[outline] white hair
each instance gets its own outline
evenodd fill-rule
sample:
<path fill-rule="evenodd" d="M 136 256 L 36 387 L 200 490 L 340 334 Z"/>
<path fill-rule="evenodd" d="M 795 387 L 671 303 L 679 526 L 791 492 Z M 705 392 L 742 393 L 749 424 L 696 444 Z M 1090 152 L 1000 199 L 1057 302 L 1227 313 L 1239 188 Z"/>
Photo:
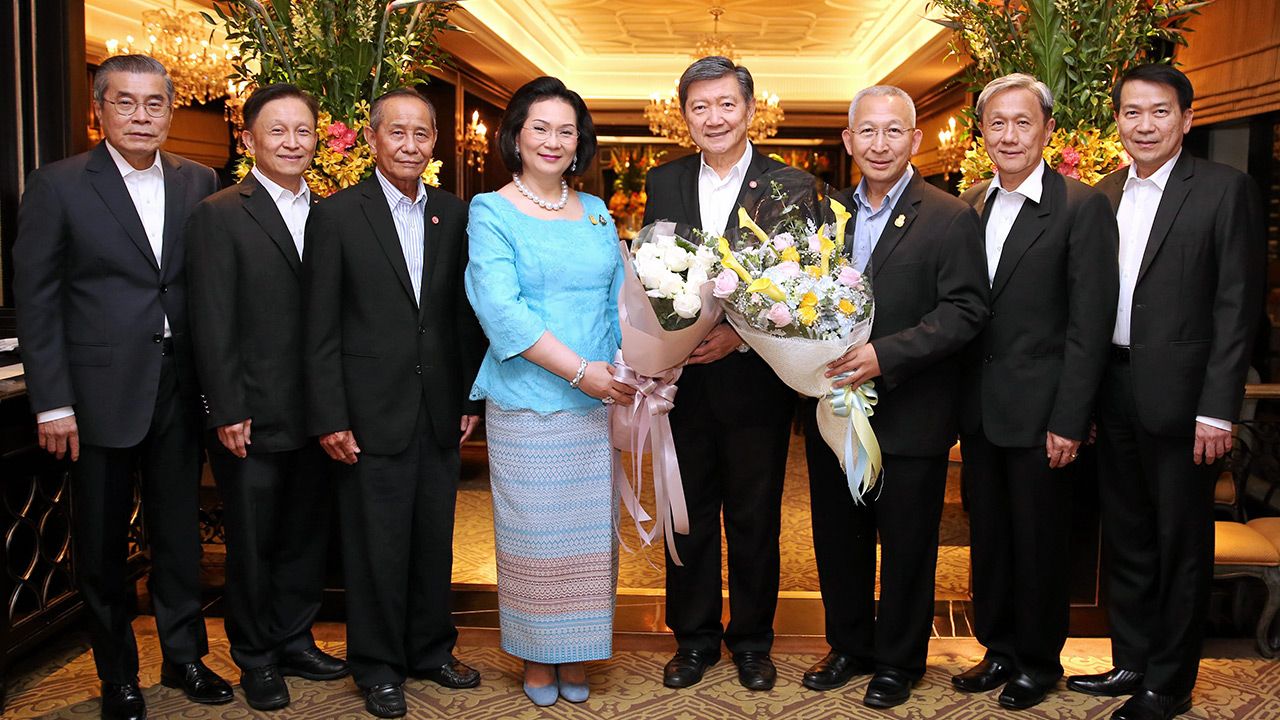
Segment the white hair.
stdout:
<path fill-rule="evenodd" d="M 980 93 L 975 104 L 975 112 L 979 121 L 983 118 L 984 109 L 991 99 L 1002 92 L 1013 89 L 1024 89 L 1032 93 L 1036 98 L 1046 121 L 1052 118 L 1054 101 L 1051 89 L 1045 84 L 1031 75 L 1024 73 L 1013 73 L 995 79 L 989 82 Z"/>
<path fill-rule="evenodd" d="M 897 97 L 905 102 L 909 111 L 909 125 L 914 127 L 916 123 L 916 109 L 911 96 L 899 87 L 887 85 L 878 85 L 865 88 L 856 93 L 850 105 L 848 113 L 848 124 L 852 127 L 858 104 L 864 97 Z"/>

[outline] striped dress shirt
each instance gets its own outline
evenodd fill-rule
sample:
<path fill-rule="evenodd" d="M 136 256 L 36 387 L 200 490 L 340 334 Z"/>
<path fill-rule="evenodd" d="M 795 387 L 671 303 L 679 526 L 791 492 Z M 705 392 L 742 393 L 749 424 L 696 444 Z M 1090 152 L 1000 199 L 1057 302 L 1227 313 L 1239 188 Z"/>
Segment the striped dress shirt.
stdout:
<path fill-rule="evenodd" d="M 375 173 L 387 200 L 408 270 L 416 302 L 420 305 L 424 258 L 424 221 L 426 196 L 424 183 L 418 180 L 416 198 L 411 200 L 387 180 L 380 170 L 375 169 Z"/>

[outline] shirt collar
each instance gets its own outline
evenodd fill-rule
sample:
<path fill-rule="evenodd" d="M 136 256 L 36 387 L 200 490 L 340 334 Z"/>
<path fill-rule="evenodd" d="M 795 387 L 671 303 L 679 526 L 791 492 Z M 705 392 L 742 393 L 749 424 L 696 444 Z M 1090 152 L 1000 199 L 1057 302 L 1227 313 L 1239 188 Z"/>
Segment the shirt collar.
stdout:
<path fill-rule="evenodd" d="M 1038 205 L 1042 197 L 1045 162 L 1042 160 L 1027 178 L 1014 190 L 1007 190 L 1001 185 L 998 171 L 988 188 L 986 195 L 988 199 L 998 190 L 1008 193 L 1020 194 Z"/>
<path fill-rule="evenodd" d="M 390 207 L 394 209 L 397 204 L 403 199 L 408 201 L 414 205 L 425 203 L 426 195 L 425 186 L 420 177 L 417 182 L 417 190 L 416 197 L 412 199 L 408 198 L 400 189 L 396 187 L 381 173 L 380 169 L 375 168 L 375 175 L 382 188 Z"/>
<path fill-rule="evenodd" d="M 1147 178 L 1138 178 L 1135 162 L 1130 164 L 1125 185 L 1126 190 L 1133 183 L 1141 181 L 1153 183 L 1162 193 L 1164 189 L 1175 165 L 1179 159 L 1183 150 L 1180 148 L 1176 154 Z"/>
<path fill-rule="evenodd" d="M 162 173 L 159 150 L 157 150 L 152 165 L 147 168 L 140 170 L 132 166 L 112 145 L 109 141 L 104 140 L 107 149 L 122 177 L 127 177 L 131 174 L 136 172 L 141 173 L 148 173 L 154 171 Z"/>
<path fill-rule="evenodd" d="M 302 198 L 310 202 L 310 190 L 304 179 L 301 183 L 302 189 L 296 193 L 281 186 L 271 180 L 255 165 L 250 171 L 266 192 L 275 200 L 283 199 L 293 201 Z"/>
<path fill-rule="evenodd" d="M 727 175 L 722 179 L 717 172 L 706 163 L 704 154 L 700 153 L 700 174 L 706 175 L 715 182 L 727 182 L 735 176 L 739 178 L 744 177 L 751 161 L 753 152 L 752 145 L 749 141 L 745 147 L 742 157 L 734 164 Z"/>
<path fill-rule="evenodd" d="M 894 207 L 897 203 L 914 173 L 913 167 L 909 163 L 906 170 L 890 190 L 879 210 L 873 211 L 867 198 L 866 181 L 865 177 L 860 181 L 854 192 L 854 198 L 857 203 L 870 214 L 878 214 L 886 209 Z"/>

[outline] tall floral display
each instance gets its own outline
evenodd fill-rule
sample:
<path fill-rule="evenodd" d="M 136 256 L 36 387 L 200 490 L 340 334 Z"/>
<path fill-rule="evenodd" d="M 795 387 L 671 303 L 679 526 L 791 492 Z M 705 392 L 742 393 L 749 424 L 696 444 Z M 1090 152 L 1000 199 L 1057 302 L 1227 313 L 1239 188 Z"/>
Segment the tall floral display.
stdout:
<path fill-rule="evenodd" d="M 440 32 L 455 29 L 446 19 L 457 3 L 424 0 L 222 0 L 214 4 L 214 12 L 227 30 L 228 41 L 240 45 L 231 80 L 241 98 L 254 88 L 277 82 L 291 82 L 315 96 L 320 106 L 316 155 L 306 177 L 312 190 L 325 196 L 356 183 L 373 172 L 373 157 L 360 137 L 369 121 L 369 100 L 388 90 L 429 81 L 428 70 L 438 67 L 445 57 L 436 38 Z M 435 186 L 441 163 L 437 160 L 429 165 L 423 180 Z M 242 161 L 240 171 L 247 172 L 251 159 Z"/>
<path fill-rule="evenodd" d="M 953 51 L 973 59 L 967 78 L 976 90 L 993 78 L 1016 72 L 1028 72 L 1047 84 L 1054 93 L 1056 130 L 1044 152 L 1045 160 L 1061 173 L 1092 185 L 1127 161 L 1115 127 L 1110 91 L 1115 79 L 1135 64 L 1168 60 L 1173 46 L 1186 44 L 1183 23 L 1207 2 L 1186 0 L 930 0 L 945 17 L 936 21 L 954 31 Z M 980 137 L 973 141 L 962 162 L 962 189 L 994 174 Z"/>

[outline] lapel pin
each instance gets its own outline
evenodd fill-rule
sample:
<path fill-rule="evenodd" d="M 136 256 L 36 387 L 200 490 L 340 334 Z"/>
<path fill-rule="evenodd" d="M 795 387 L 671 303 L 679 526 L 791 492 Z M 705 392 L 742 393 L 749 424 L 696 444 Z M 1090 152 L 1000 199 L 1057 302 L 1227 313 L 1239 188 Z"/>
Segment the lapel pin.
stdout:
<path fill-rule="evenodd" d="M 900 214 L 895 218 L 894 223 L 895 227 L 900 228 L 904 227 L 905 221 L 905 214 Z"/>
<path fill-rule="evenodd" d="M 602 213 L 599 217 L 600 221 L 600 225 L 605 226 L 603 225 L 607 225 L 607 219 L 605 215 L 603 214 Z"/>
<path fill-rule="evenodd" d="M 758 187 L 758 184 L 756 180 L 752 180 L 748 183 L 750 188 L 754 189 Z"/>
<path fill-rule="evenodd" d="M 439 224 L 439 217 L 433 215 L 431 219 L 432 223 L 435 224 Z"/>
<path fill-rule="evenodd" d="M 591 224 L 596 225 L 598 224 L 598 216 L 594 215 L 590 215 L 589 217 Z"/>

